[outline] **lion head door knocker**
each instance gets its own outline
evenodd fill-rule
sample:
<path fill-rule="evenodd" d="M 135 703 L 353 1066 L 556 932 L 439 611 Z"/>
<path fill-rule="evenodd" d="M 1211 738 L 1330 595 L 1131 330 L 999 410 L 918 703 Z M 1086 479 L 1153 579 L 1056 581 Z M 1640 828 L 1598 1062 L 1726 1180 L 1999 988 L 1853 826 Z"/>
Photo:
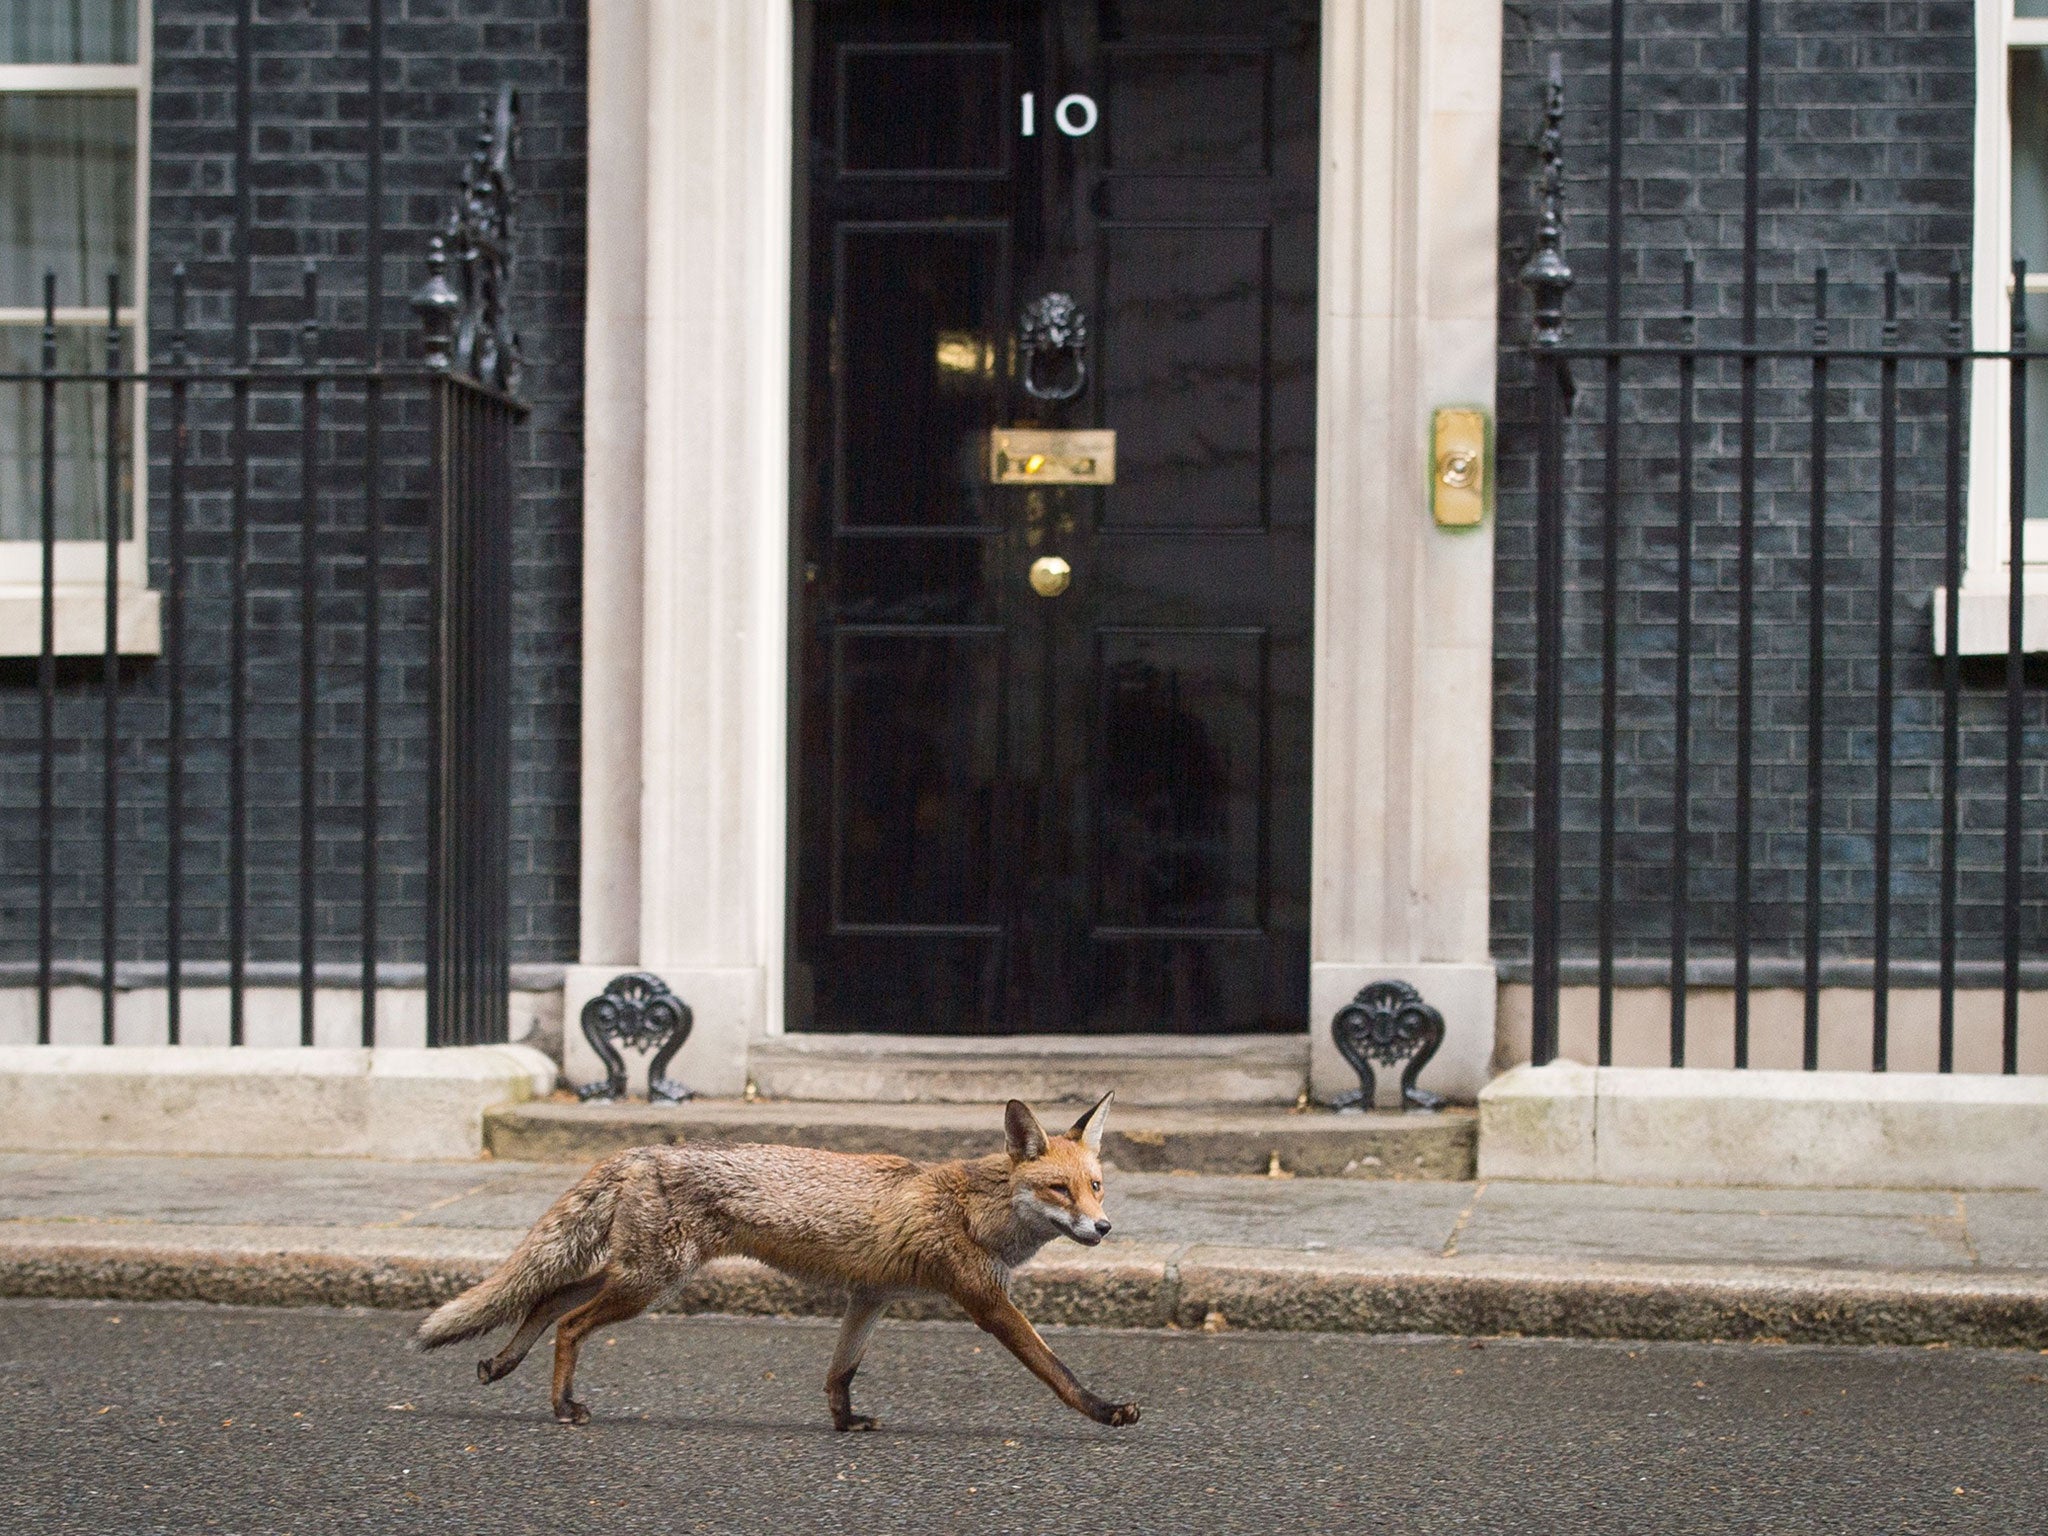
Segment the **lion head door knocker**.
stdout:
<path fill-rule="evenodd" d="M 1069 293 L 1050 291 L 1029 303 L 1019 316 L 1018 335 L 1022 387 L 1033 399 L 1064 402 L 1080 394 L 1087 382 L 1086 350 L 1087 336 L 1086 316 Z"/>
<path fill-rule="evenodd" d="M 1331 1032 L 1335 1045 L 1359 1077 L 1361 1086 L 1332 1100 L 1333 1109 L 1372 1110 L 1376 1085 L 1372 1062 L 1388 1067 L 1408 1058 L 1401 1080 L 1401 1107 L 1437 1110 L 1444 1104 L 1442 1097 L 1416 1087 L 1416 1078 L 1444 1041 L 1445 1024 L 1439 1011 L 1425 1003 L 1415 988 L 1405 982 L 1388 980 L 1368 984 L 1332 1019 Z"/>
<path fill-rule="evenodd" d="M 657 977 L 646 973 L 626 973 L 615 978 L 583 1007 L 580 1019 L 582 1032 L 607 1069 L 607 1078 L 578 1089 L 579 1099 L 612 1101 L 623 1099 L 627 1094 L 626 1069 L 620 1046 L 654 1050 L 648 1069 L 649 1102 L 677 1103 L 695 1096 L 691 1091 L 666 1076 L 667 1068 L 693 1028 L 693 1011 Z"/>

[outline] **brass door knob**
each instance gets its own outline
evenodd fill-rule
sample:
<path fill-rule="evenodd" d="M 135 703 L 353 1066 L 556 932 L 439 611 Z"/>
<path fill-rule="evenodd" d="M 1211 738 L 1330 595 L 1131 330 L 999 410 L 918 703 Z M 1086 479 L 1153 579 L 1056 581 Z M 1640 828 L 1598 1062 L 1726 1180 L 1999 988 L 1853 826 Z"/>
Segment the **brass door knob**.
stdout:
<path fill-rule="evenodd" d="M 1065 560 L 1056 556 L 1041 556 L 1033 561 L 1029 569 L 1028 577 L 1033 590 L 1042 597 L 1051 598 L 1061 595 L 1071 583 L 1071 568 Z"/>

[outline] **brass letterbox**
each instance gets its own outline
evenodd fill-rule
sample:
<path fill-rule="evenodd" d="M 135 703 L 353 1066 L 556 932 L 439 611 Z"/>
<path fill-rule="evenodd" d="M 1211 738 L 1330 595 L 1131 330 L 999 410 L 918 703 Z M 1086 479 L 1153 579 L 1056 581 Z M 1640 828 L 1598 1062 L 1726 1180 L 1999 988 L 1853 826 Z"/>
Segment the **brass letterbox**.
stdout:
<path fill-rule="evenodd" d="M 1115 482 L 1115 430 L 1106 429 L 1053 430 L 1029 428 L 995 428 L 990 430 L 988 464 L 990 482 L 997 485 L 1108 485 Z"/>

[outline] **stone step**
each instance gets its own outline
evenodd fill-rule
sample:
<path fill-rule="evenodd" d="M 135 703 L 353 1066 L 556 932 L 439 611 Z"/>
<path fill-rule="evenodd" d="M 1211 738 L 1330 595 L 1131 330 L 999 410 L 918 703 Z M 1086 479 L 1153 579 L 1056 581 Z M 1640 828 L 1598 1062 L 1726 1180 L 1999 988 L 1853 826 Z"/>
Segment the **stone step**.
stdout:
<path fill-rule="evenodd" d="M 563 1096 L 490 1110 L 484 1124 L 485 1147 L 496 1157 L 526 1161 L 588 1161 L 632 1146 L 689 1142 L 770 1142 L 850 1152 L 887 1152 L 927 1161 L 984 1155 L 1002 1148 L 1001 1104 L 851 1104 L 699 1099 L 678 1105 L 578 1104 Z M 1477 1119 L 1471 1111 L 1350 1113 L 1256 1109 L 1236 1110 L 1126 1109 L 1120 1105 L 1111 1113 L 1103 1147 L 1104 1162 L 1128 1171 L 1242 1174 L 1280 1173 L 1314 1177 L 1467 1180 L 1474 1176 Z M 1048 1130 L 1064 1129 L 1071 1117 L 1043 1104 L 1040 1111 Z"/>
<path fill-rule="evenodd" d="M 1043 1035 L 1000 1037 L 784 1034 L 750 1045 L 748 1068 L 761 1095 L 778 1100 L 922 1104 L 984 1104 L 1019 1097 L 1035 1105 L 1056 1102 L 1090 1103 L 1113 1086 L 1121 1107 L 1293 1106 L 1308 1084 L 1309 1042 L 1305 1035 Z"/>

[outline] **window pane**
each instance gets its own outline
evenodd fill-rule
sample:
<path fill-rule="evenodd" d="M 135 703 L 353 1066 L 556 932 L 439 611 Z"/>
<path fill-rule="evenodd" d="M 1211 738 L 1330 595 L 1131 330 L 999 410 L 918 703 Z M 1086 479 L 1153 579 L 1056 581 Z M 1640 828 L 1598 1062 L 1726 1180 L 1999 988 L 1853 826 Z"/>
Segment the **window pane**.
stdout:
<path fill-rule="evenodd" d="M 131 63 L 135 61 L 135 0 L 10 0 L 0 26 L 0 63 Z"/>
<path fill-rule="evenodd" d="M 2019 18 L 2039 18 L 2048 17 L 2048 0 L 2015 0 L 2013 14 Z"/>
<path fill-rule="evenodd" d="M 2048 273 L 2048 51 L 2024 50 L 2010 54 L 2009 108 L 2012 137 L 2012 234 L 2014 254 L 2026 261 L 2030 274 Z M 2048 519 L 2048 365 L 2029 365 L 2027 385 L 2028 401 L 2026 517 Z M 2033 295 L 2024 302 L 2031 347 L 2048 345 L 2048 295 Z"/>
<path fill-rule="evenodd" d="M 0 97 L 0 306 L 40 306 L 43 272 L 57 272 L 59 304 L 104 304 L 107 272 L 118 271 L 124 298 L 133 296 L 132 246 L 136 109 L 134 96 L 69 96 L 26 94 Z"/>
<path fill-rule="evenodd" d="M 58 387 L 56 417 L 56 531 L 61 539 L 105 538 L 103 513 L 106 439 L 106 388 L 103 384 L 69 383 Z M 0 539 L 41 539 L 42 496 L 42 385 L 0 383 Z M 58 370 L 92 369 L 104 365 L 104 329 L 66 326 L 59 330 Z M 0 325 L 0 371 L 40 368 L 41 327 Z M 122 536 L 132 534 L 132 492 L 129 447 L 133 432 L 132 410 L 123 402 L 120 505 Z M 133 333 L 124 336 L 124 357 L 133 360 Z"/>

